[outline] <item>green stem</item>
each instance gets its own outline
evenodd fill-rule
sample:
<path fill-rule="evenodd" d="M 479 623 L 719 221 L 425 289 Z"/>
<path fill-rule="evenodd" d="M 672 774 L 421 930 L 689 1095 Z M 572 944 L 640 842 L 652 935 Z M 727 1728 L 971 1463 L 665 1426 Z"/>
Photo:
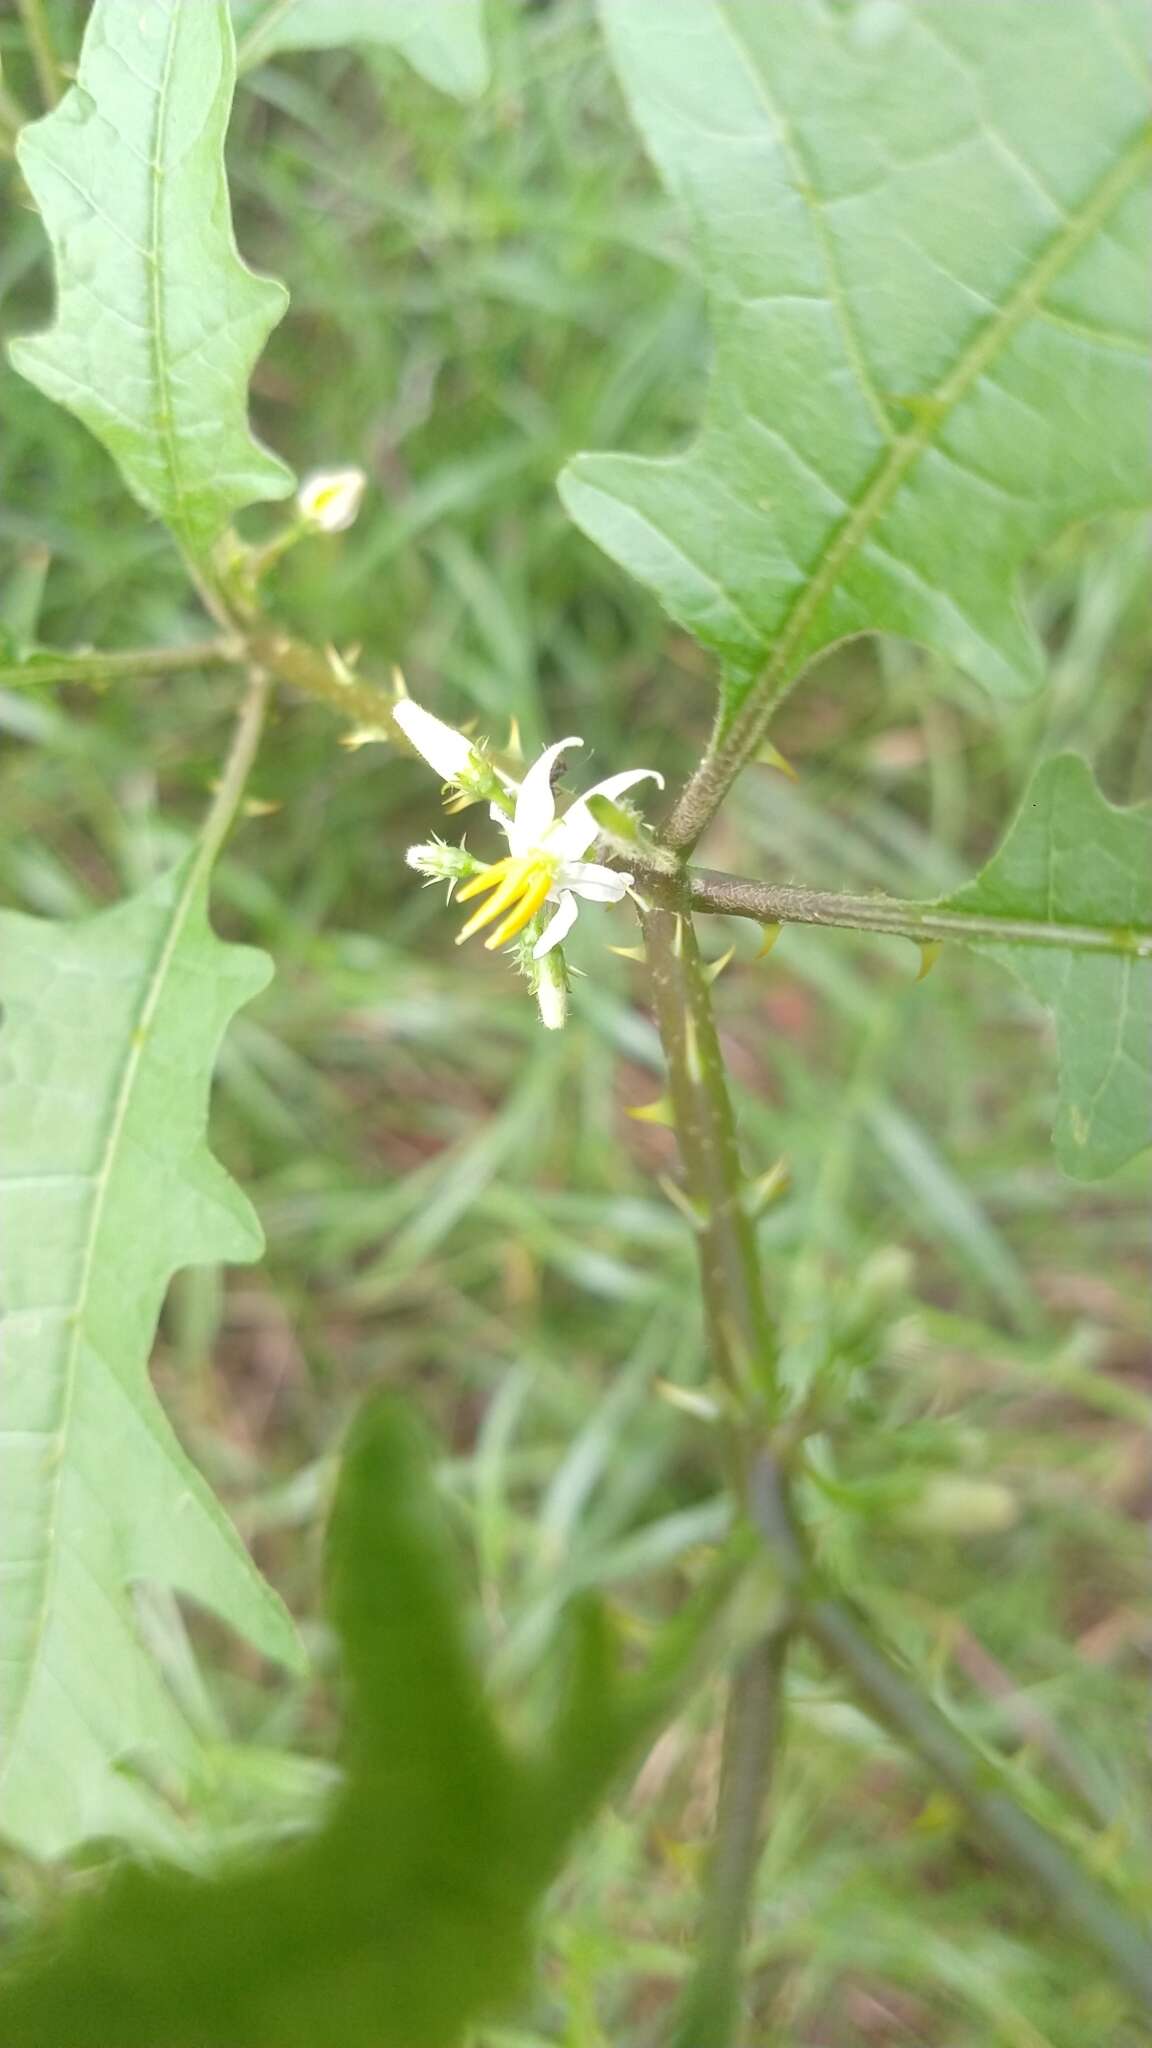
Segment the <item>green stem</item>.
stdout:
<path fill-rule="evenodd" d="M 727 1394 L 729 1450 L 734 1493 L 746 1502 L 756 1444 L 776 1412 L 775 1347 L 765 1304 L 754 1225 L 745 1201 L 746 1190 L 710 992 L 692 922 L 687 877 L 679 871 L 646 878 L 642 922 L 656 1018 L 661 1036 L 689 1207 L 694 1215 L 710 1358 Z M 679 2048 L 730 2048 L 740 2029 L 741 1955 L 754 1894 L 767 1796 L 781 1737 L 780 1703 L 787 1651 L 787 1626 L 784 1621 L 745 1657 L 733 1678 L 725 1724 L 720 1794 L 702 1918 L 698 1966 L 686 1994 L 676 2039 Z"/>
<path fill-rule="evenodd" d="M 228 834 L 238 809 L 260 744 L 271 688 L 271 679 L 265 670 L 254 666 L 250 671 L 247 689 L 238 714 L 230 748 L 202 827 L 197 847 L 196 866 L 201 873 L 211 868 Z"/>
<path fill-rule="evenodd" d="M 354 723 L 393 741 L 410 751 L 392 720 L 393 699 L 384 689 L 350 672 L 332 649 L 319 650 L 274 628 L 264 619 L 246 624 L 246 646 L 251 657 L 269 669 L 277 681 L 302 694 L 321 701 Z"/>
<path fill-rule="evenodd" d="M 775 1760 L 780 1748 L 783 1686 L 789 1637 L 784 1623 L 746 1656 L 733 1677 L 726 1715 L 716 1827 L 695 1967 L 679 2013 L 673 2048 L 722 2048 L 738 2037 L 740 2026 L 740 1960 L 762 1847 Z"/>
<path fill-rule="evenodd" d="M 29 49 L 36 72 L 41 95 L 47 108 L 55 108 L 65 88 L 65 83 L 54 45 L 43 0 L 19 0 L 20 12 Z"/>
<path fill-rule="evenodd" d="M 42 685 L 85 684 L 96 686 L 120 679 L 240 664 L 245 658 L 245 649 L 239 641 L 220 639 L 165 648 L 76 653 L 45 651 L 34 653 L 23 662 L 0 664 L 0 688 L 34 688 Z"/>
<path fill-rule="evenodd" d="M 753 1221 L 745 1205 L 746 1190 L 711 999 L 693 925 L 686 877 L 679 873 L 647 876 L 641 919 L 656 1019 L 667 1061 L 669 1089 L 688 1197 L 694 1214 L 712 1364 L 742 1412 L 767 1422 L 774 1410 L 774 1341 L 766 1311 Z"/>
<path fill-rule="evenodd" d="M 654 869 L 644 873 L 642 923 L 690 1207 L 696 1216 L 707 1330 L 713 1363 L 728 1389 L 735 1491 L 752 1516 L 775 1566 L 788 1606 L 779 1636 L 764 1644 L 737 1674 L 726 1724 L 721 1796 L 702 1928 L 701 1953 L 676 2048 L 730 2048 L 739 2026 L 739 1957 L 754 1884 L 765 1797 L 780 1739 L 779 1698 L 788 1627 L 806 1634 L 847 1676 L 868 1707 L 948 1786 L 981 1840 L 1034 1885 L 1069 1929 L 1094 1945 L 1141 2001 L 1152 2000 L 1152 1944 L 1062 1845 L 1015 1803 L 1004 1774 L 966 1741 L 874 1637 L 866 1619 L 826 1587 L 814 1565 L 793 1511 L 785 1454 L 787 1422 L 770 1435 L 776 1412 L 772 1342 L 764 1305 L 754 1231 L 747 1210 L 723 1061 L 690 914 L 698 882 Z M 780 893 L 732 881 L 731 888 L 756 892 L 756 914 L 766 922 L 780 921 Z M 709 907 L 729 908 L 727 878 L 703 878 Z M 813 892 L 786 892 L 813 909 Z M 871 899 L 835 899 L 876 909 Z M 757 1700 L 765 1723 L 756 1729 Z"/>
<path fill-rule="evenodd" d="M 976 1838 L 991 1845 L 1043 1895 L 1067 1928 L 1093 1944 L 1142 2003 L 1152 2006 L 1152 1943 L 1061 1844 L 1017 1805 L 997 1766 L 971 1745 L 877 1641 L 866 1619 L 848 1603 L 827 1591 L 814 1570 L 794 1518 L 785 1474 L 775 1457 L 768 1453 L 758 1461 L 752 1489 L 752 1514 L 791 1598 L 795 1628 L 809 1635 L 830 1662 L 842 1669 L 873 1716 L 895 1733 L 950 1790 L 972 1824 Z"/>
<path fill-rule="evenodd" d="M 864 896 L 761 883 L 706 870 L 691 870 L 691 903 L 695 910 L 751 918 L 762 924 L 801 923 L 892 934 L 925 943 L 948 939 L 1045 946 L 1152 958 L 1152 931 L 1061 923 L 959 912 L 878 895 Z"/>

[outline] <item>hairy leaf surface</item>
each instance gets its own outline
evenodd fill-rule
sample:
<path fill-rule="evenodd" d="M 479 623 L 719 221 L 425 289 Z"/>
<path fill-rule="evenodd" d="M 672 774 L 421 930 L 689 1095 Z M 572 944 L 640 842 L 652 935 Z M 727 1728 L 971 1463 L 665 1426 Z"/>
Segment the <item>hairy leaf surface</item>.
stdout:
<path fill-rule="evenodd" d="M 1042 764 L 1001 847 L 977 879 L 938 907 L 1003 922 L 1003 933 L 970 942 L 1010 970 L 1054 1014 L 1061 1067 L 1057 1152 L 1066 1170 L 1079 1178 L 1098 1178 L 1152 1143 L 1152 803 L 1122 810 L 1102 797 L 1084 760 L 1067 754 Z M 1010 935 L 1019 921 L 1072 930 L 1080 944 L 1020 943 Z"/>
<path fill-rule="evenodd" d="M 226 0 L 96 0 L 87 26 L 76 84 L 51 114 L 23 130 L 17 147 L 21 168 L 43 214 L 55 256 L 57 304 L 53 326 L 12 346 L 12 363 L 26 378 L 81 419 L 111 452 L 132 492 L 195 554 L 204 554 L 240 507 L 289 492 L 291 473 L 252 437 L 247 418 L 247 385 L 253 362 L 288 303 L 283 286 L 251 273 L 236 252 L 222 154 L 235 76 L 233 33 Z"/>
<path fill-rule="evenodd" d="M 770 702 L 816 654 L 847 635 L 884 629 L 933 645 L 997 692 L 1014 696 L 1038 684 L 1040 653 L 1013 590 L 1020 562 L 1068 522 L 1144 501 L 1150 488 L 1146 291 L 1149 19 L 1142 0 L 1004 0 L 959 7 L 951 0 L 854 0 L 834 10 L 819 0 L 662 0 L 658 8 L 600 0 L 613 54 L 631 109 L 663 177 L 684 210 L 707 281 L 716 355 L 700 435 L 687 451 L 664 460 L 581 455 L 564 472 L 561 491 L 571 515 L 723 662 L 722 718 L 731 725 L 763 673 L 757 706 Z"/>
<path fill-rule="evenodd" d="M 209 1153 L 204 1140 L 211 1069 L 227 1019 L 269 978 L 265 956 L 217 940 L 207 921 L 205 863 L 195 853 L 138 897 L 71 926 L 12 913 L 0 914 L 0 1082 L 5 1104 L 0 1183 L 0 1275 L 4 1313 L 0 1427 L 0 1830 L 43 1856 L 100 1834 L 163 1841 L 166 1810 L 148 1789 L 147 1771 L 177 1783 L 190 1755 L 190 1735 L 136 1629 L 132 1583 L 148 1579 L 192 1595 L 273 1657 L 295 1662 L 297 1643 L 288 1617 L 256 1571 L 222 1509 L 179 1445 L 148 1379 L 148 1356 L 168 1278 L 181 1265 L 255 1258 L 262 1242 L 250 1205 Z"/>
<path fill-rule="evenodd" d="M 338 1490 L 329 1545 L 330 1611 L 342 1641 L 348 1702 L 345 1784 L 322 1828 L 310 1840 L 211 1881 L 140 1869 L 123 1871 L 102 1898 L 75 1909 L 58 1942 L 45 1943 L 12 1982 L 0 1983 L 0 2036 L 28 2048 L 305 2048 L 456 2048 L 469 2025 L 518 1991 L 529 1962 L 532 1913 L 556 1871 L 572 1830 L 588 1813 L 640 1730 L 669 1709 L 687 1662 L 680 1642 L 629 1704 L 602 1621 L 582 1634 L 578 1665 L 544 1755 L 516 1754 L 496 1725 L 472 1654 L 456 1559 L 419 1437 L 403 1410 L 386 1402 L 368 1411 L 354 1432 Z"/>
<path fill-rule="evenodd" d="M 484 38 L 482 0 L 233 0 L 233 11 L 241 41 L 240 62 L 245 69 L 281 51 L 333 47 L 358 43 L 390 46 L 401 52 L 415 69 L 443 91 L 465 98 L 477 96 L 487 83 L 488 67 Z"/>

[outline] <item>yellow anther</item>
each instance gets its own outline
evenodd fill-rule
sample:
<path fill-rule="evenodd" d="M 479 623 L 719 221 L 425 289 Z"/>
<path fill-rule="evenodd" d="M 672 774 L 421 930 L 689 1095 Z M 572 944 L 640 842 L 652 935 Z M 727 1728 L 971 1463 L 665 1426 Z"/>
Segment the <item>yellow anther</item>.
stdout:
<path fill-rule="evenodd" d="M 524 891 L 528 864 L 522 860 L 509 862 L 509 867 L 499 885 L 464 926 L 457 937 L 457 944 L 462 943 L 475 933 L 510 909 Z"/>
<path fill-rule="evenodd" d="M 552 864 L 534 864 L 527 878 L 527 885 L 517 906 L 497 929 L 485 942 L 486 949 L 495 950 L 507 943 L 521 931 L 544 905 L 553 883 L 554 871 Z"/>
<path fill-rule="evenodd" d="M 509 871 L 514 865 L 523 866 L 523 861 L 514 861 L 512 855 L 486 866 L 466 883 L 457 893 L 457 900 L 461 902 L 466 901 L 494 887 Z"/>

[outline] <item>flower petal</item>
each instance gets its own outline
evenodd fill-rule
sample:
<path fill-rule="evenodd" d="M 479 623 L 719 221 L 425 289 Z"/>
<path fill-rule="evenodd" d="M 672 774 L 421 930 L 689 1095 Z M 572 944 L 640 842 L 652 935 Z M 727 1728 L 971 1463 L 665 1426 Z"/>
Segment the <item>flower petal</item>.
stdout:
<path fill-rule="evenodd" d="M 397 702 L 393 710 L 394 720 L 416 750 L 446 783 L 457 785 L 473 766 L 474 750 L 465 736 L 425 710 L 411 699 L 404 697 Z"/>
<path fill-rule="evenodd" d="M 573 895 L 565 890 L 560 895 L 558 908 L 544 929 L 533 950 L 533 957 L 538 961 L 563 941 L 578 917 L 578 905 Z"/>
<path fill-rule="evenodd" d="M 566 861 L 561 863 L 556 876 L 556 886 L 559 891 L 569 891 L 591 902 L 614 903 L 622 900 L 634 881 L 632 876 L 595 863 Z"/>
<path fill-rule="evenodd" d="M 573 804 L 558 823 L 554 825 L 549 836 L 549 850 L 558 854 L 562 860 L 579 860 L 598 837 L 600 829 L 588 808 L 589 799 L 599 796 L 612 800 L 640 782 L 651 779 L 663 790 L 665 780 L 657 771 L 635 770 L 622 772 L 604 779 Z"/>
<path fill-rule="evenodd" d="M 584 745 L 579 736 L 570 736 L 546 749 L 527 772 L 519 789 L 509 839 L 513 854 L 525 853 L 539 845 L 553 823 L 555 815 L 555 801 L 551 785 L 553 768 L 557 759 L 567 748 Z"/>

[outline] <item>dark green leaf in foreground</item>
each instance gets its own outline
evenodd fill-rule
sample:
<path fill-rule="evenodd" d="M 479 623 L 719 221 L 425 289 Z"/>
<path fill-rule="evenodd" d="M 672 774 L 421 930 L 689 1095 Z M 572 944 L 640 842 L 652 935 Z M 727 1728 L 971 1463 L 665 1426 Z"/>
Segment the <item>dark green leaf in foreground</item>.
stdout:
<path fill-rule="evenodd" d="M 100 1834 L 164 1843 L 175 1829 L 147 1774 L 177 1785 L 193 1759 L 192 1738 L 137 1630 L 130 1588 L 145 1579 L 179 1589 L 209 1607 L 269 1655 L 293 1662 L 299 1654 L 291 1624 L 174 1435 L 148 1379 L 148 1358 L 167 1281 L 182 1264 L 249 1260 L 261 1251 L 261 1233 L 247 1201 L 206 1149 L 205 1131 L 211 1070 L 227 1020 L 269 977 L 265 956 L 217 940 L 207 921 L 205 859 L 198 852 L 137 897 L 77 925 L 0 913 L 0 1083 L 5 1107 L 0 1167 L 0 1295 L 5 1313 L 0 1405 L 0 1832 L 47 1857 Z"/>
<path fill-rule="evenodd" d="M 1000 931 L 969 941 L 1012 971 L 1055 1016 L 1061 1074 L 1056 1145 L 1066 1171 L 1084 1179 L 1106 1174 L 1152 1142 L 1152 804 L 1120 810 L 1103 799 L 1084 760 L 1067 754 L 1046 762 L 1037 772 L 1004 843 L 977 880 L 937 907 L 1003 924 Z M 1016 921 L 1070 929 L 1076 944 L 1018 942 L 1010 934 Z"/>
<path fill-rule="evenodd" d="M 245 70 L 280 51 L 336 47 L 358 43 L 388 46 L 399 50 L 416 69 L 441 90 L 465 98 L 477 96 L 487 83 L 488 67 L 484 38 L 482 0 L 231 0 L 240 44 L 240 64 Z"/>
<path fill-rule="evenodd" d="M 235 78 L 234 36 L 225 0 L 96 0 L 87 26 L 76 84 L 51 114 L 22 131 L 17 150 L 22 170 L 43 214 L 55 255 L 57 306 L 53 327 L 12 345 L 12 363 L 37 387 L 75 413 L 108 448 L 132 491 L 195 554 L 204 554 L 240 507 L 289 492 L 291 473 L 252 438 L 247 419 L 247 385 L 253 363 L 288 301 L 282 286 L 250 272 L 236 252 L 222 155 Z"/>
<path fill-rule="evenodd" d="M 858 1 L 833 10 L 816 0 L 600 1 L 613 53 L 634 116 L 693 234 L 710 295 L 716 352 L 701 434 L 688 451 L 660 461 L 612 454 L 579 456 L 563 474 L 562 495 L 575 520 L 723 661 L 725 722 L 732 723 L 763 674 L 750 724 L 815 655 L 847 635 L 886 629 L 935 646 L 996 692 L 1017 694 L 1039 682 L 1040 652 L 1013 594 L 1021 561 L 1070 521 L 1145 501 L 1150 489 L 1146 174 L 1152 157 L 1146 52 L 1152 20 L 1143 0 Z"/>
<path fill-rule="evenodd" d="M 455 2048 L 469 2022 L 514 1997 L 528 1970 L 532 1913 L 566 1845 L 642 1726 L 668 1705 L 680 1651 L 631 1713 L 622 1704 L 613 1648 L 596 1625 L 581 1637 L 579 1669 L 555 1723 L 546 1757 L 515 1756 L 497 1730 L 470 1652 L 455 1560 L 418 1436 L 404 1411 L 386 1402 L 370 1410 L 355 1430 L 338 1490 L 329 1544 L 330 1614 L 342 1641 L 347 1692 L 346 1781 L 322 1829 L 309 1840 L 210 1881 L 157 1870 L 124 1869 L 101 1898 L 77 1909 L 0 1989 L 0 2038 L 28 2048 L 389 2048 Z"/>

